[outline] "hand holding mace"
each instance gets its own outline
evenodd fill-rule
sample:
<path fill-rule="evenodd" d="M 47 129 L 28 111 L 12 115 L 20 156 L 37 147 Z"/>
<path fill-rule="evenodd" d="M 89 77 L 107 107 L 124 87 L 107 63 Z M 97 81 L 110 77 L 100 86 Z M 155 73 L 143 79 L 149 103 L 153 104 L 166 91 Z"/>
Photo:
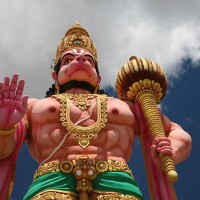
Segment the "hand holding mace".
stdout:
<path fill-rule="evenodd" d="M 164 72 L 160 66 L 153 61 L 148 59 L 139 59 L 133 55 L 129 60 L 121 69 L 118 74 L 116 85 L 116 89 L 118 97 L 123 100 L 124 99 L 139 103 L 147 121 L 150 130 L 152 134 L 153 139 L 160 137 L 165 137 L 165 133 L 164 129 L 157 107 L 157 103 L 160 103 L 161 99 L 165 96 L 167 88 L 167 78 Z M 167 155 L 160 155 L 162 164 L 165 172 L 166 172 L 168 179 L 171 183 L 175 182 L 178 178 L 178 175 L 175 169 L 174 163 L 171 157 Z"/>

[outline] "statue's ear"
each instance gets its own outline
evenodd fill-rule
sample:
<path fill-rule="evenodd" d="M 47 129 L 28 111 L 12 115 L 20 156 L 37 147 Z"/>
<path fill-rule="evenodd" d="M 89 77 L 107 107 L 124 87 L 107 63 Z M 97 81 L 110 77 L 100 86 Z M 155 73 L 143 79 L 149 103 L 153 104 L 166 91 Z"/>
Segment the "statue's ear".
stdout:
<path fill-rule="evenodd" d="M 57 73 L 54 71 L 52 73 L 52 78 L 54 79 L 55 83 L 58 79 Z"/>

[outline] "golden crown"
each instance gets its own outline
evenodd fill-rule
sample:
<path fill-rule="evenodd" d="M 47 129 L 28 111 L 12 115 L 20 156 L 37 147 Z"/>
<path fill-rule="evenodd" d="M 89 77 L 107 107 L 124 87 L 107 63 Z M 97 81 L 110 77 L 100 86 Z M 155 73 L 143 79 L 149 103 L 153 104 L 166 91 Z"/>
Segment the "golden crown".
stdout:
<path fill-rule="evenodd" d="M 82 48 L 86 50 L 92 54 L 96 62 L 97 62 L 97 55 L 96 48 L 93 42 L 90 38 L 88 32 L 83 28 L 81 26 L 79 22 L 75 22 L 74 26 L 67 31 L 65 35 L 60 41 L 57 47 L 56 56 L 54 63 L 55 65 L 56 66 L 61 56 L 64 51 L 69 50 L 76 48 Z"/>

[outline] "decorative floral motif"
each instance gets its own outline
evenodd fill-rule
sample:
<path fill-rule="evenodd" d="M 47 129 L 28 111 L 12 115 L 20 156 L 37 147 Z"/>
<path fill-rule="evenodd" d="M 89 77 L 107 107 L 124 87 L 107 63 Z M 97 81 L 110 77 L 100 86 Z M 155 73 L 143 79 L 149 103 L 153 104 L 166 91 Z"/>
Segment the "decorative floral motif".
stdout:
<path fill-rule="evenodd" d="M 105 194 L 97 194 L 97 195 L 95 194 L 96 197 L 95 197 L 91 199 L 104 200 L 140 200 L 140 199 L 131 195 L 125 195 L 117 193 L 107 193 Z"/>
<path fill-rule="evenodd" d="M 44 192 L 43 192 L 39 194 L 32 198 L 30 199 L 33 200 L 75 200 L 77 199 L 75 194 L 71 193 L 70 195 L 70 192 L 58 191 L 46 191 Z"/>

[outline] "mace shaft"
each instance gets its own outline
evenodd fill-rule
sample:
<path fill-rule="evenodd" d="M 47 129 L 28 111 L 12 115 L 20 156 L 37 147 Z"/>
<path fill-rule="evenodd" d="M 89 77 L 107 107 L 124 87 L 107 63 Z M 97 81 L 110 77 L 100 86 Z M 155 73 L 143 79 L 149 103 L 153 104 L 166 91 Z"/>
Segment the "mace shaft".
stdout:
<path fill-rule="evenodd" d="M 146 119 L 149 127 L 152 134 L 153 139 L 157 138 L 158 137 L 166 137 L 165 134 L 164 128 L 158 111 L 156 102 L 155 95 L 153 92 L 149 91 L 145 91 L 141 93 L 140 93 L 138 97 L 138 101 L 140 104 Z M 165 172 L 166 172 L 168 179 L 171 183 L 177 181 L 178 177 L 178 175 L 176 171 L 174 163 L 171 157 L 167 155 L 160 155 L 162 164 Z"/>

